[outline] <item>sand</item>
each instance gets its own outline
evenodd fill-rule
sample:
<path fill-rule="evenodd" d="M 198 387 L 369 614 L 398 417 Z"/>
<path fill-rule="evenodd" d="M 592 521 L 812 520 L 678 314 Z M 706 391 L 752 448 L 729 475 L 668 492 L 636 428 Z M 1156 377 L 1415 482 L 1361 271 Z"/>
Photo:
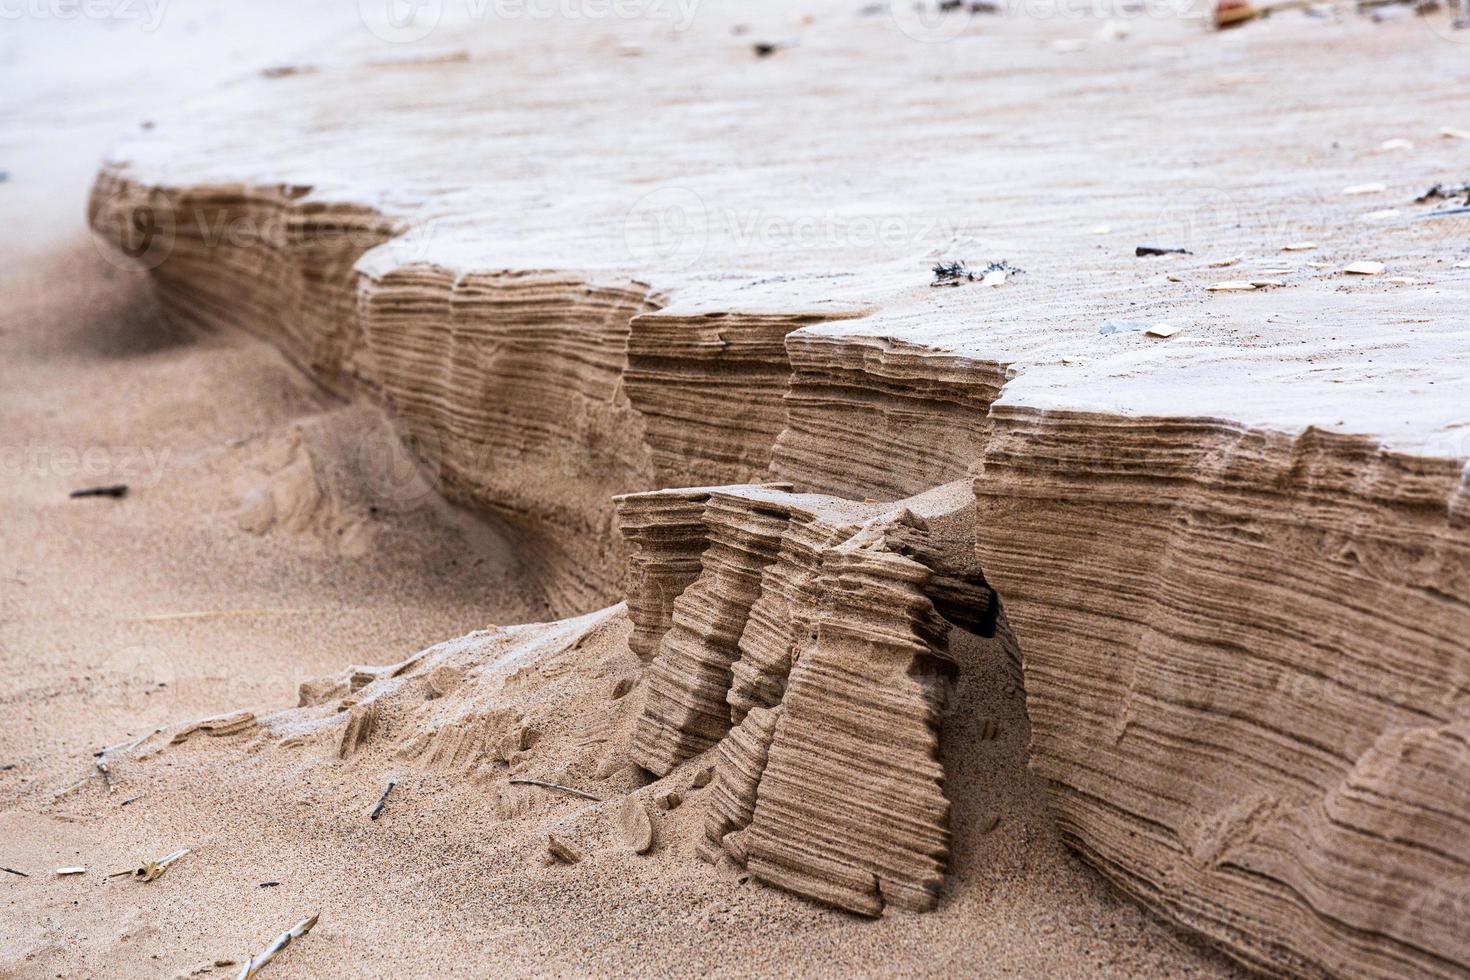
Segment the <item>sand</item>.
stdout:
<path fill-rule="evenodd" d="M 176 976 L 245 955 L 314 910 L 322 923 L 268 968 L 274 976 L 827 973 L 1228 973 L 1126 902 L 1064 852 L 1021 763 L 1026 731 L 1018 702 L 993 706 L 1004 732 L 993 751 L 957 759 L 961 827 L 1001 816 L 985 847 L 966 853 L 941 913 L 866 922 L 720 873 L 687 854 L 699 823 L 697 799 L 659 820 L 660 843 L 648 858 L 602 850 L 575 868 L 547 868 L 540 858 L 545 823 L 577 814 L 595 822 L 607 808 L 551 794 L 503 821 L 485 784 L 371 754 L 342 770 L 330 745 L 282 755 L 245 738 L 192 741 L 145 760 L 112 760 L 109 793 L 91 753 L 167 725 L 246 707 L 262 712 L 294 706 L 300 682 L 356 664 L 388 663 L 491 622 L 520 622 L 543 612 L 505 539 L 484 519 L 452 509 L 403 470 L 394 436 L 377 409 L 331 398 L 262 342 L 238 335 L 195 336 L 162 323 L 144 280 L 102 259 L 83 225 L 81 205 L 99 153 L 129 116 L 141 118 L 212 52 L 219 77 L 261 55 L 238 50 L 242 24 L 220 5 L 176 4 L 151 43 L 147 68 L 127 63 L 137 36 L 80 21 L 45 48 L 14 41 L 6 81 L 36 85 L 23 111 L 3 119 L 10 179 L 0 190 L 8 223 L 0 295 L 0 415 L 5 427 L 0 536 L 0 864 L 31 876 L 0 875 L 0 972 L 8 976 Z M 623 634 L 611 634 L 576 660 L 563 711 L 579 716 L 608 697 L 595 672 L 629 663 Z M 102 877 L 181 846 L 194 850 L 156 883 Z M 44 57 L 80 39 L 96 46 L 85 83 Z M 119 481 L 132 487 L 126 499 L 67 499 L 70 489 Z M 574 747 L 550 762 L 606 792 Z M 296 511 L 256 534 L 262 492 Z M 1007 791 L 984 805 L 962 786 L 983 772 Z M 273 30 L 302 14 L 284 3 L 243 25 Z M 366 817 L 387 779 L 399 779 L 379 822 Z M 59 878 L 53 870 L 86 865 L 87 875 Z M 99 110 L 94 93 L 110 83 L 111 103 Z"/>
<path fill-rule="evenodd" d="M 541 864 L 546 827 L 570 819 L 611 825 L 617 809 L 548 794 L 508 820 L 496 813 L 496 785 L 404 762 L 386 748 L 340 765 L 332 743 L 287 752 L 252 736 L 192 740 L 143 760 L 114 759 L 111 794 L 93 767 L 92 752 L 169 725 L 246 707 L 262 713 L 295 705 L 299 682 L 355 664 L 385 664 L 475 627 L 530 618 L 506 550 L 491 531 L 429 496 L 406 502 L 375 496 L 351 465 L 357 445 L 391 436 L 375 409 L 333 402 L 263 343 L 240 336 L 184 337 L 159 325 L 138 280 L 98 262 L 79 227 L 70 246 L 36 257 L 6 282 L 1 375 L 7 440 L 49 464 L 5 467 L 0 664 L 6 678 L 1 717 L 0 822 L 0 864 L 31 875 L 0 879 L 0 973 L 16 976 L 173 976 L 246 955 L 315 910 L 322 923 L 269 968 L 278 977 L 605 974 L 1223 974 L 1231 970 L 1137 910 L 1066 853 L 1022 764 L 1026 731 L 1019 701 L 966 706 L 966 727 L 997 717 L 1002 738 L 950 762 L 961 840 L 999 815 L 1000 825 L 964 854 L 940 912 L 867 922 L 718 872 L 691 855 L 701 821 L 698 795 L 659 822 L 660 843 L 649 857 L 633 857 L 604 841 L 575 869 Z M 302 431 L 338 520 L 363 540 L 350 549 L 316 529 L 250 534 L 237 521 L 242 475 L 259 469 L 272 444 Z M 636 669 L 620 631 L 576 658 L 563 712 L 579 717 L 608 702 L 604 671 Z M 536 770 L 608 793 L 617 780 L 596 780 L 597 755 L 571 745 L 546 748 Z M 185 846 L 194 850 L 157 883 L 105 879 L 102 875 Z M 126 499 L 68 500 L 71 488 L 123 479 L 135 488 Z M 997 651 L 970 640 L 962 652 L 1001 670 Z M 366 816 L 388 780 L 398 780 L 378 822 Z M 67 452 L 99 448 L 98 465 L 68 464 Z M 72 879 L 51 874 L 73 864 L 90 870 Z M 693 765 L 668 778 L 686 786 Z"/>
<path fill-rule="evenodd" d="M 115 132 L 165 106 L 170 85 L 195 87 L 287 59 L 267 38 L 303 45 L 344 27 L 342 18 L 279 3 L 243 16 L 221 4 L 177 4 L 149 38 L 90 24 L 8 43 L 4 80 L 27 94 L 23 109 L 0 119 L 10 178 L 0 191 L 14 234 L 0 247 L 0 494 L 0 672 L 0 837 L 0 880 L 0 974 L 21 976 L 233 974 L 247 955 L 313 912 L 321 923 L 270 966 L 268 976 L 618 975 L 1230 975 L 1236 968 L 1144 913 L 1066 851 L 1046 809 L 1046 788 L 1025 768 L 1028 724 L 1000 642 L 960 636 L 953 651 L 968 679 L 945 724 L 944 754 L 957 854 L 938 911 L 865 921 L 791 896 L 694 859 L 709 791 L 691 785 L 708 758 L 693 759 L 654 784 L 619 757 L 644 692 L 613 696 L 639 670 L 619 607 L 560 624 L 498 629 L 580 612 L 540 586 L 547 573 L 504 526 L 446 504 L 412 466 L 379 407 L 328 393 L 269 344 L 233 331 L 198 334 L 164 323 L 144 280 L 102 257 L 82 224 L 82 204 L 99 156 Z M 625 798 L 649 808 L 657 842 L 646 856 L 630 853 L 616 833 Z M 399 664 L 446 640 L 403 672 L 370 685 L 372 711 L 351 691 L 353 666 Z M 192 851 L 156 883 L 103 876 L 184 846 Z M 346 711 L 377 735 L 345 750 L 329 721 Z M 529 723 L 542 737 L 496 762 L 501 729 Z M 606 803 L 508 783 L 513 775 L 577 785 Z M 192 721 L 224 714 L 242 723 L 233 735 L 183 735 Z M 570 839 L 587 857 L 570 866 L 547 858 L 548 834 Z M 127 498 L 68 500 L 72 488 L 128 482 Z M 85 36 L 86 77 L 47 64 Z M 136 749 L 109 754 L 106 779 L 93 765 L 97 749 L 137 739 Z M 666 813 L 653 800 L 672 789 L 687 801 Z M 388 782 L 395 783 L 378 821 L 368 817 Z M 45 144 L 27 138 L 41 119 L 51 123 Z M 56 877 L 61 866 L 87 866 L 83 876 Z"/>

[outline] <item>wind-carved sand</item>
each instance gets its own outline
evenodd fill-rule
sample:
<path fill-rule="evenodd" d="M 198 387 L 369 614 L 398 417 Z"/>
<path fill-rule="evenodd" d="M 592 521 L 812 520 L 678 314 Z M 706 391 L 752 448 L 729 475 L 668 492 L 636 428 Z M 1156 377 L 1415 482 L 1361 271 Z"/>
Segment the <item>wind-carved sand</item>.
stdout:
<path fill-rule="evenodd" d="M 344 48 L 303 71 L 242 82 L 123 144 L 96 183 L 93 227 L 121 240 L 141 205 L 154 214 L 153 280 L 170 316 L 209 329 L 238 326 L 271 340 L 331 390 L 382 402 L 446 495 L 507 518 L 554 571 L 556 606 L 616 620 L 641 665 L 639 704 L 616 729 L 631 760 L 659 778 L 702 756 L 715 771 L 696 850 L 768 883 L 863 914 L 934 907 L 954 856 L 943 758 L 952 630 L 998 636 L 1019 662 L 1031 732 L 1029 766 L 1052 786 L 1051 810 L 1069 844 L 1121 889 L 1255 968 L 1286 975 L 1463 976 L 1470 972 L 1470 476 L 1470 359 L 1463 224 L 1407 203 L 1431 182 L 1464 178 L 1465 144 L 1437 135 L 1463 115 L 1464 53 L 1417 25 L 1344 22 L 1323 46 L 1309 27 L 1274 19 L 1228 39 L 1169 22 L 1139 22 L 1131 42 L 1060 56 L 1047 45 L 1076 26 L 997 18 L 946 44 L 917 44 L 847 5 L 817 4 L 799 43 L 758 61 L 731 23 L 775 22 L 775 4 L 706 12 L 684 33 L 648 21 L 579 25 L 552 35 L 525 24 L 444 26 L 398 58 Z M 315 725 L 345 727 L 340 754 L 402 730 L 410 757 L 515 765 L 530 738 L 494 711 L 433 730 L 358 698 L 350 680 Z M 1004 285 L 931 286 L 931 264 L 1018 265 Z M 1345 186 L 1383 179 L 1400 219 L 1370 222 Z M 1340 272 L 1366 258 L 1418 284 Z M 1283 286 L 1211 293 L 1221 279 L 1270 278 Z M 1136 244 L 1189 247 L 1192 256 L 1135 259 Z M 1396 135 L 1423 145 L 1390 161 L 1373 149 Z M 475 670 L 450 663 L 459 693 L 476 684 Z M 1167 341 L 1144 332 L 1164 321 L 1182 329 Z"/>

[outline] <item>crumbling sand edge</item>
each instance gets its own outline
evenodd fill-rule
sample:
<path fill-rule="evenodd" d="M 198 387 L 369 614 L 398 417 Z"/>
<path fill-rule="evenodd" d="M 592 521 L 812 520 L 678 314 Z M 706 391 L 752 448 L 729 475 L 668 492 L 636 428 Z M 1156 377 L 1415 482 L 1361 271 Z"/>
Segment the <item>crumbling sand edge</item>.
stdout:
<path fill-rule="evenodd" d="M 1067 835 L 1087 858 L 1138 897 L 1260 969 L 1303 975 L 1326 972 L 1459 974 L 1470 959 L 1458 930 L 1470 860 L 1464 848 L 1470 803 L 1443 774 L 1466 771 L 1464 700 L 1470 598 L 1466 474 L 1459 459 L 1385 452 L 1370 440 L 1229 424 L 1215 418 L 1142 418 L 1005 407 L 990 413 L 1000 364 L 974 362 L 984 391 L 922 392 L 941 420 L 958 406 L 964 427 L 922 426 L 911 456 L 862 462 L 885 470 L 887 496 L 913 491 L 904 465 L 919 457 L 977 473 L 976 545 L 1022 642 L 1033 735 L 1032 765 L 1057 786 L 1057 813 Z M 334 390 L 369 392 L 401 415 L 361 319 L 378 283 L 358 270 L 361 242 L 339 249 L 252 246 L 250 259 L 183 243 L 153 274 L 168 311 L 202 326 L 238 325 L 267 338 Z M 574 520 L 556 499 L 518 505 L 510 515 L 554 535 L 572 522 L 586 545 L 616 539 L 596 493 L 655 489 L 654 455 L 635 446 L 612 488 L 581 489 Z M 632 278 L 606 287 L 616 298 L 590 314 L 592 330 L 627 333 L 651 295 Z M 801 489 L 855 491 L 826 482 L 849 456 L 821 452 L 819 426 L 814 450 L 773 471 Z M 145 189 L 104 171 L 93 199 L 109 208 L 160 192 L 218 209 L 221 189 Z M 269 191 L 246 199 L 305 223 L 335 209 Z M 574 592 L 612 591 L 622 557 L 602 550 Z M 640 427 L 638 410 L 613 396 L 601 431 Z M 553 305 L 589 290 L 587 280 L 547 272 Z M 385 232 L 381 217 L 349 208 L 371 239 Z M 885 348 L 858 369 L 894 386 L 883 374 Z M 286 299 L 264 300 L 258 285 L 264 269 Z M 455 466 L 419 438 L 428 468 Z M 475 494 L 463 475 L 444 480 L 451 493 Z M 92 220 L 104 232 L 112 222 L 100 206 Z M 920 479 L 955 476 L 940 463 Z M 718 475 L 721 460 L 690 465 Z M 434 270 L 452 285 L 466 276 Z M 822 338 L 841 355 L 842 339 Z"/>

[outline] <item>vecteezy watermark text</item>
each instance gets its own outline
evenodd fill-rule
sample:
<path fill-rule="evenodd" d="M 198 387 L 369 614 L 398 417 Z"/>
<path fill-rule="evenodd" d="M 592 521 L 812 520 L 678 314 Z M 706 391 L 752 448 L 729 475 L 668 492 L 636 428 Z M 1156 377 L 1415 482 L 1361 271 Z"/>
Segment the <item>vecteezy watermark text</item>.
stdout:
<path fill-rule="evenodd" d="M 137 24 L 141 30 L 152 32 L 161 25 L 169 0 L 0 0 L 0 20 L 18 21 L 23 19 L 69 21 L 76 20 L 111 21 Z"/>
<path fill-rule="evenodd" d="M 41 444 L 0 445 L 0 473 L 31 479 L 56 478 L 81 482 L 94 482 L 104 480 L 125 482 L 132 486 L 152 487 L 159 482 L 170 461 L 172 453 L 168 447 L 136 446 L 84 446 Z"/>
<path fill-rule="evenodd" d="M 424 39 L 438 27 L 448 9 L 457 21 L 573 21 L 646 20 L 668 23 L 677 31 L 686 30 L 692 23 L 699 0 L 358 0 L 360 20 L 374 36 L 391 43 L 409 43 Z"/>
<path fill-rule="evenodd" d="M 642 195 L 625 216 L 624 236 L 629 256 L 642 266 L 670 270 L 690 269 L 701 259 L 712 241 L 748 253 L 766 253 L 853 249 L 909 254 L 944 246 L 958 237 L 958 230 L 944 218 L 929 215 L 865 215 L 833 210 L 788 214 L 760 209 L 711 208 L 696 191 L 671 185 Z"/>

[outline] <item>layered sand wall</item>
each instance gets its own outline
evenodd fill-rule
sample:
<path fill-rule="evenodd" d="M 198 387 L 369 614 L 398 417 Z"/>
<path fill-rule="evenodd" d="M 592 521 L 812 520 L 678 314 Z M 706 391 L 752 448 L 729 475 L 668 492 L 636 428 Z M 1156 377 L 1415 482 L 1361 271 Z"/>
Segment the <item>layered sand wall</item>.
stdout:
<path fill-rule="evenodd" d="M 1294 973 L 1455 974 L 1468 963 L 1461 902 L 1470 877 L 1467 712 L 1470 695 L 1470 505 L 1460 463 L 1384 452 L 1371 442 L 1310 432 L 1291 438 L 1218 420 L 992 409 L 1005 375 L 998 365 L 875 338 L 793 333 L 802 317 L 662 318 L 647 286 L 538 270 L 466 274 L 413 264 L 379 277 L 354 271 L 353 247 L 216 247 L 184 238 L 153 275 L 168 313 L 204 328 L 241 327 L 271 339 L 330 388 L 380 397 L 448 495 L 494 511 L 575 555 L 564 601 L 593 604 L 617 595 L 624 559 L 614 521 L 614 495 L 633 551 L 627 589 L 637 651 L 649 660 L 649 705 L 633 741 L 633 757 L 656 774 L 718 745 L 723 802 L 711 815 L 710 858 L 728 855 L 763 880 L 863 913 L 934 905 L 948 854 L 947 810 L 937 758 L 945 675 L 942 570 L 972 567 L 948 576 L 951 616 L 970 629 L 994 624 L 986 577 L 1000 589 L 1023 654 L 1034 769 L 1056 785 L 1056 814 L 1070 843 L 1130 893 L 1262 968 Z M 974 473 L 973 497 L 936 515 L 969 531 L 924 554 L 908 539 L 923 522 L 876 528 L 882 505 Z M 388 228 L 357 209 L 298 216 L 289 195 L 189 191 L 197 208 L 287 208 L 299 220 Z M 827 499 L 745 487 L 641 493 L 672 482 L 767 478 Z"/>
<path fill-rule="evenodd" d="M 1293 289 L 1204 300 L 1207 265 L 1168 279 L 1096 256 L 1035 217 L 1055 201 L 947 194 L 929 210 L 961 210 L 1026 251 L 1030 279 L 1001 288 L 930 289 L 927 256 L 890 265 L 856 248 L 772 273 L 766 248 L 710 244 L 703 277 L 602 258 L 646 177 L 582 189 L 563 214 L 513 168 L 495 172 L 508 201 L 485 204 L 422 253 L 404 244 L 430 207 L 294 179 L 220 180 L 236 144 L 199 150 L 198 174 L 118 162 L 98 179 L 93 226 L 119 242 L 142 202 L 214 224 L 247 211 L 295 233 L 238 243 L 182 232 L 152 275 L 169 315 L 204 328 L 241 327 L 270 339 L 331 390 L 381 401 L 446 494 L 511 521 L 558 577 L 563 614 L 625 598 L 648 696 L 627 747 L 655 775 L 709 752 L 718 788 L 701 850 L 772 884 L 867 915 L 940 903 L 952 839 L 941 754 L 951 631 L 1014 631 L 1032 727 L 1031 767 L 1053 784 L 1055 815 L 1076 851 L 1132 895 L 1258 969 L 1288 975 L 1470 975 L 1470 780 L 1470 470 L 1470 336 L 1455 320 L 1463 282 L 1411 294 L 1300 273 Z M 1259 212 L 1367 248 L 1362 222 L 1285 190 L 1276 198 L 1240 177 L 1231 231 L 1261 255 L 1278 251 L 1285 234 L 1252 223 Z M 727 135 L 678 93 L 649 118 L 576 103 L 586 126 L 634 125 L 691 168 L 726 150 Z M 1172 105 L 1179 127 L 1202 126 L 1164 85 L 1157 106 L 1122 106 L 1102 131 L 1088 99 L 1057 98 L 1055 111 L 1098 159 L 1122 159 Z M 1005 188 L 996 159 L 929 125 L 927 112 L 898 117 L 886 144 L 930 147 L 936 181 L 961 163 Z M 343 71 L 345 91 L 411 92 L 415 72 L 439 85 L 466 64 Z M 768 165 L 794 168 L 820 196 L 829 160 L 799 132 L 770 150 Z M 1129 221 L 1156 208 L 1156 185 L 1121 164 L 1105 187 Z M 540 103 L 484 110 L 484 126 L 516 139 L 547 110 Z M 1438 254 L 1447 225 L 1424 223 L 1392 244 L 1400 262 Z M 1258 104 L 1216 103 L 1252 148 L 1271 143 Z M 397 146 L 425 110 L 385 98 L 380 146 Z M 734 71 L 710 84 L 753 114 L 769 93 Z M 1195 315 L 1193 334 L 1161 346 L 1135 324 Z M 758 182 L 691 177 L 708 208 Z M 890 90 L 925 84 L 933 65 L 899 57 Z M 996 113 L 1035 105 L 996 80 Z M 544 156 L 555 167 L 569 137 L 557 129 Z M 908 188 L 911 159 L 881 160 Z M 1194 133 L 1214 163 L 1237 158 Z M 527 213 L 518 235 L 484 232 Z M 1051 148 L 1070 174 L 1091 163 Z M 836 107 L 861 119 L 862 93 Z M 866 273 L 828 271 L 845 260 Z"/>

